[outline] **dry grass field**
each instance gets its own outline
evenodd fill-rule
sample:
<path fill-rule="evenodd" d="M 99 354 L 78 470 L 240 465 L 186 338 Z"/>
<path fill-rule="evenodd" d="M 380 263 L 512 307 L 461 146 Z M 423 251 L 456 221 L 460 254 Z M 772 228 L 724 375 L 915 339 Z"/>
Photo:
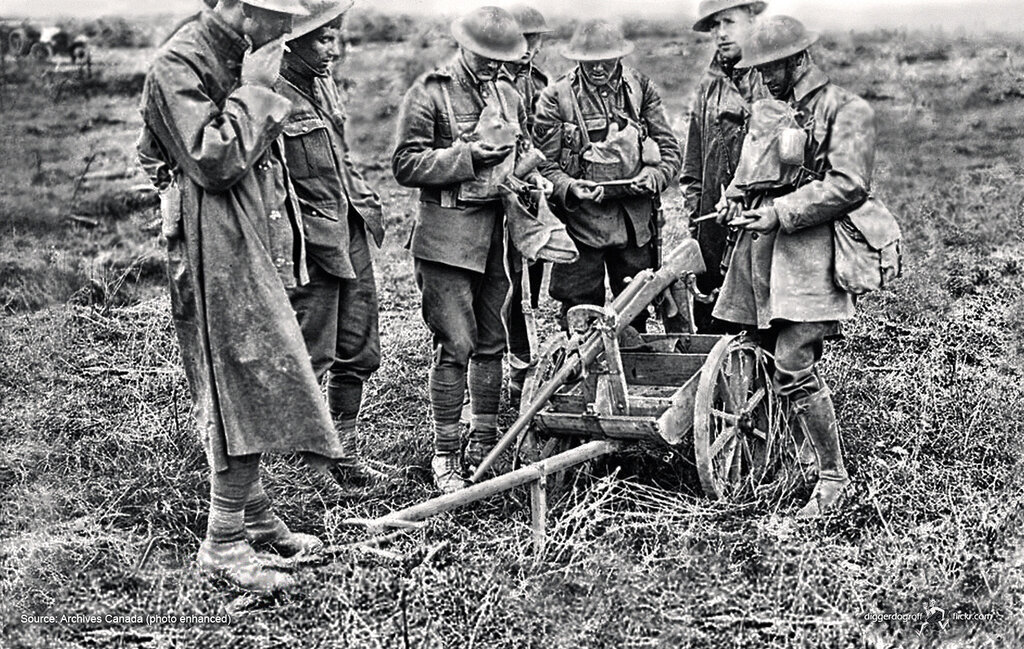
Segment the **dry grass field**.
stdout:
<path fill-rule="evenodd" d="M 872 101 L 880 133 L 876 191 L 902 220 L 907 274 L 892 291 L 864 299 L 845 339 L 828 347 L 824 370 L 834 390 L 855 487 L 845 510 L 821 522 L 797 524 L 788 517 L 791 500 L 724 506 L 702 498 L 686 455 L 655 448 L 585 473 L 551 511 L 551 542 L 540 556 L 530 550 L 528 496 L 517 492 L 440 518 L 377 551 L 346 549 L 300 571 L 301 588 L 270 600 L 243 595 L 199 575 L 191 562 L 205 528 L 206 469 L 189 414 L 188 395 L 171 326 L 154 208 L 124 192 L 144 180 L 134 165 L 139 80 L 151 51 L 99 51 L 96 78 L 87 82 L 53 69 L 6 63 L 0 102 L 0 646 L 5 647 L 597 647 L 687 647 L 972 648 L 1024 647 L 1024 497 L 1022 477 L 1024 342 L 1024 46 L 1010 37 L 886 32 L 827 36 L 815 52 L 835 80 Z M 360 445 L 394 480 L 361 495 L 343 494 L 290 458 L 274 458 L 266 467 L 267 487 L 286 521 L 340 545 L 364 539 L 362 531 L 340 525 L 345 517 L 377 515 L 431 496 L 426 374 L 429 350 L 405 244 L 416 200 L 389 177 L 390 135 L 401 94 L 412 79 L 451 50 L 422 39 L 354 48 L 338 76 L 347 89 L 354 154 L 387 202 L 389 236 L 377 256 L 385 363 L 368 388 Z M 632 61 L 659 83 L 674 123 L 681 126 L 695 81 L 709 57 L 708 46 L 680 29 L 681 37 L 641 37 Z M 669 195 L 670 239 L 682 235 L 677 190 Z M 544 65 L 556 73 L 568 67 L 549 47 Z"/>

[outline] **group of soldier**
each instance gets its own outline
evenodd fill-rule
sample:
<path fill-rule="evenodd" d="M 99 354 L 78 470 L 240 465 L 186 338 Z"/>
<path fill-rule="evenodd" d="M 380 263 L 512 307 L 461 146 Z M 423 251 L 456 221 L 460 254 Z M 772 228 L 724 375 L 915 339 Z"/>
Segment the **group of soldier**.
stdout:
<path fill-rule="evenodd" d="M 405 94 L 398 120 L 391 170 L 400 185 L 419 189 L 419 208 L 409 241 L 424 320 L 434 339 L 429 385 L 434 441 L 433 476 L 439 490 L 454 492 L 495 445 L 506 355 L 513 398 L 533 360 L 528 322 L 537 304 L 544 265 L 517 253 L 507 236 L 503 178 L 523 159 L 541 160 L 522 175 L 565 225 L 574 254 L 550 267 L 550 295 L 561 304 L 562 327 L 569 307 L 605 303 L 607 286 L 616 295 L 637 272 L 658 265 L 661 221 L 660 194 L 681 178 L 689 227 L 701 245 L 708 272 L 698 279 L 703 292 L 721 291 L 713 308 L 697 305 L 694 320 L 700 333 L 752 332 L 774 357 L 774 388 L 788 400 L 797 430 L 803 432 L 802 460 L 818 470 L 813 496 L 797 515 L 814 517 L 834 507 L 848 483 L 830 394 L 817 369 L 824 343 L 853 312 L 853 299 L 831 281 L 831 222 L 865 200 L 871 181 L 874 141 L 873 113 L 864 101 L 832 84 L 807 53 L 816 36 L 791 17 L 762 17 L 764 1 L 703 0 L 694 29 L 712 34 L 716 52 L 696 91 L 683 148 L 673 133 L 656 86 L 622 60 L 634 48 L 615 24 L 601 20 L 582 21 L 561 53 L 577 65 L 554 82 L 533 64 L 549 27 L 537 9 L 485 7 L 466 13 L 451 24 L 458 50 L 449 61 L 420 77 Z M 255 551 L 265 548 L 286 556 L 320 551 L 319 539 L 292 531 L 274 512 L 260 480 L 259 459 L 266 452 L 295 453 L 345 486 L 361 486 L 383 477 L 358 455 L 356 433 L 364 383 L 380 364 L 377 300 L 369 240 L 380 245 L 384 235 L 381 200 L 352 163 L 345 137 L 346 113 L 331 74 L 343 46 L 342 19 L 350 3 L 337 0 L 209 0 L 210 7 L 177 29 L 161 49 L 148 75 L 142 101 L 141 162 L 161 192 L 173 318 L 211 474 L 210 513 L 198 565 L 250 590 L 271 591 L 293 583 Z M 781 182 L 737 182 L 759 176 L 740 160 L 754 102 L 762 97 L 787 103 L 807 136 L 798 176 Z M 500 142 L 478 136 L 485 110 L 494 130 L 514 135 Z M 642 314 L 631 326 L 643 333 L 649 316 Z M 460 424 L 468 392 L 468 436 Z"/>

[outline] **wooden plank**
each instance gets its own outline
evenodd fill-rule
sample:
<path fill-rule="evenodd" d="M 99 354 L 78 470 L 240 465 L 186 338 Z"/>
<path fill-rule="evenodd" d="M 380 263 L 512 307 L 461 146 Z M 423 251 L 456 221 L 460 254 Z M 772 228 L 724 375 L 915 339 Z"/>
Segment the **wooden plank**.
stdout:
<path fill-rule="evenodd" d="M 623 368 L 626 376 L 627 384 L 648 385 L 661 385 L 682 386 L 699 372 L 707 356 L 700 354 L 625 352 L 621 354 Z"/>
<path fill-rule="evenodd" d="M 658 428 L 658 420 L 652 417 L 583 415 L 560 413 L 540 412 L 533 421 L 539 431 L 551 435 L 558 435 L 599 439 L 630 440 L 656 440 L 661 439 Z"/>
<path fill-rule="evenodd" d="M 720 336 L 712 335 L 688 334 L 641 334 L 641 338 L 646 342 L 655 343 L 660 343 L 664 341 L 676 341 L 677 352 L 692 353 L 708 354 L 714 346 L 720 339 Z"/>
<path fill-rule="evenodd" d="M 559 454 L 457 491 L 449 494 L 445 494 L 376 519 L 361 521 L 372 533 L 395 527 L 406 527 L 411 522 L 419 521 L 530 483 L 542 480 L 547 476 L 599 457 L 615 452 L 620 447 L 615 441 L 592 441 Z"/>
<path fill-rule="evenodd" d="M 631 396 L 629 398 L 629 411 L 631 416 L 640 417 L 660 417 L 671 404 L 671 395 L 663 397 Z M 549 400 L 549 407 L 542 412 L 560 413 L 581 415 L 587 411 L 587 402 L 581 394 L 572 393 L 570 394 L 556 394 Z"/>
<path fill-rule="evenodd" d="M 531 483 L 531 526 L 533 534 L 533 540 L 535 552 L 538 557 L 544 553 L 546 537 L 547 501 L 546 486 L 547 478 L 541 478 Z"/>
<path fill-rule="evenodd" d="M 694 404 L 700 377 L 699 372 L 682 386 L 673 397 L 671 405 L 659 418 L 658 423 L 659 433 L 663 440 L 672 445 L 676 445 L 685 440 L 687 436 L 692 434 Z"/>

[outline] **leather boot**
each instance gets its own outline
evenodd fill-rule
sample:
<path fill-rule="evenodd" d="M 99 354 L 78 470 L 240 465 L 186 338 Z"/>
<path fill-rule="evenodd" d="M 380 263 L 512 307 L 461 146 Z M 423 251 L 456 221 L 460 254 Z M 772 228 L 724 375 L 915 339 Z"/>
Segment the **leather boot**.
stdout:
<path fill-rule="evenodd" d="M 334 422 L 338 433 L 342 450 L 344 455 L 336 460 L 335 465 L 328 470 L 333 479 L 342 487 L 366 487 L 380 482 L 387 478 L 384 474 L 367 465 L 360 457 L 355 442 L 355 431 L 350 427 L 345 427 L 339 422 Z"/>
<path fill-rule="evenodd" d="M 497 431 L 470 431 L 469 438 L 464 455 L 467 470 L 471 473 L 475 472 L 477 468 L 490 453 L 494 448 L 497 442 Z M 493 464 L 489 472 L 489 474 L 494 472 Z"/>
<path fill-rule="evenodd" d="M 200 569 L 214 576 L 225 580 L 237 587 L 247 591 L 266 594 L 294 586 L 296 580 L 288 574 L 271 569 L 260 563 L 254 550 L 246 541 L 220 542 L 204 540 L 199 549 L 196 561 Z"/>
<path fill-rule="evenodd" d="M 460 490 L 466 486 L 462 471 L 463 471 L 461 454 L 454 452 L 448 453 L 437 453 L 433 458 L 431 464 L 435 484 L 442 493 L 447 494 Z"/>
<path fill-rule="evenodd" d="M 817 457 L 818 471 L 818 479 L 808 503 L 797 512 L 797 518 L 804 519 L 819 517 L 833 509 L 837 505 L 850 481 L 843 462 L 840 438 L 830 391 L 826 388 L 803 399 L 792 402 L 793 413 L 806 438 L 810 443 Z"/>
<path fill-rule="evenodd" d="M 801 424 L 795 414 L 793 407 L 788 407 L 789 414 L 786 423 L 789 428 L 793 442 L 794 460 L 796 467 L 799 471 L 801 480 L 806 484 L 817 480 L 818 474 L 817 458 L 814 449 Z"/>

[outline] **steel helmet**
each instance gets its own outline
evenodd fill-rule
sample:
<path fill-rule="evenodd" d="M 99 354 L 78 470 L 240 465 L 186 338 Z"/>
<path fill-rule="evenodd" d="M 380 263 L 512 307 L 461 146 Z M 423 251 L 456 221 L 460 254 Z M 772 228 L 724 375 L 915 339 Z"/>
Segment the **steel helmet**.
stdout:
<path fill-rule="evenodd" d="M 300 0 L 310 14 L 294 20 L 291 32 L 288 36 L 288 40 L 295 40 L 331 22 L 343 14 L 354 5 L 354 0 Z"/>
<path fill-rule="evenodd" d="M 305 16 L 309 15 L 309 11 L 300 0 L 242 0 L 242 3 L 251 6 L 270 11 L 287 14 L 294 16 Z"/>
<path fill-rule="evenodd" d="M 473 53 L 493 60 L 509 62 L 518 61 L 527 52 L 528 46 L 518 24 L 512 14 L 498 7 L 489 6 L 476 9 L 454 20 L 451 25 L 451 33 L 458 44 Z"/>
<path fill-rule="evenodd" d="M 698 9 L 698 18 L 693 26 L 693 30 L 699 32 L 709 32 L 712 27 L 710 19 L 718 13 L 729 9 L 747 6 L 752 10 L 754 14 L 760 14 L 767 8 L 767 3 L 760 0 L 702 0 Z"/>
<path fill-rule="evenodd" d="M 518 23 L 523 34 L 539 34 L 551 32 L 552 30 L 547 24 L 543 15 L 535 8 L 531 6 L 523 4 L 519 4 L 508 9 Z"/>
<path fill-rule="evenodd" d="M 758 23 L 751 32 L 747 41 L 742 44 L 742 57 L 736 68 L 750 68 L 781 60 L 806 50 L 818 40 L 819 34 L 806 29 L 804 25 L 796 19 L 788 16 L 769 16 Z"/>
<path fill-rule="evenodd" d="M 576 61 L 593 61 L 615 59 L 625 56 L 633 51 L 634 44 L 626 40 L 620 27 L 604 20 L 595 19 L 584 22 L 577 26 L 569 42 L 561 51 L 563 57 Z"/>

